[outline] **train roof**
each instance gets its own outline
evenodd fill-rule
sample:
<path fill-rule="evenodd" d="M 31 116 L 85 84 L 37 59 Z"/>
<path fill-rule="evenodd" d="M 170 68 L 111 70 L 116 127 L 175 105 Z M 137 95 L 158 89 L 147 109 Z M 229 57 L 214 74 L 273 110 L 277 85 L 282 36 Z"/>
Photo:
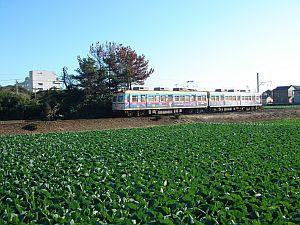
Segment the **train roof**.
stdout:
<path fill-rule="evenodd" d="M 125 91 L 116 92 L 115 94 L 121 93 L 136 94 L 166 94 L 164 95 L 173 94 L 182 94 L 180 95 L 189 94 L 208 94 L 206 93 L 215 94 L 234 95 L 252 95 L 256 94 L 260 95 L 259 93 L 255 92 L 240 92 L 234 91 L 236 92 L 220 91 L 207 91 L 189 90 L 180 91 L 166 90 L 123 90 Z"/>
<path fill-rule="evenodd" d="M 121 93 L 138 94 L 177 94 L 195 94 L 199 93 L 200 94 L 207 93 L 207 91 L 188 90 L 184 91 L 180 91 L 166 90 L 126 90 L 124 91 L 118 92 L 116 93 Z"/>

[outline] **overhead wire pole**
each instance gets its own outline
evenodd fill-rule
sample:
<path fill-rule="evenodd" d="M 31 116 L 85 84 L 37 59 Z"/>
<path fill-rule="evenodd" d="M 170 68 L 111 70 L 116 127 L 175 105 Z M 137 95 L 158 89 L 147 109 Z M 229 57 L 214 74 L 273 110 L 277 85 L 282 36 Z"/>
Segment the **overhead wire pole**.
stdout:
<path fill-rule="evenodd" d="M 261 92 L 260 91 L 260 86 L 266 84 L 270 83 L 271 85 L 272 83 L 272 81 L 268 81 L 260 82 L 259 77 L 259 73 L 257 73 L 257 93 Z"/>
<path fill-rule="evenodd" d="M 194 81 L 192 80 L 188 81 L 186 81 L 187 85 L 187 89 L 189 87 L 189 83 L 194 83 Z"/>
<path fill-rule="evenodd" d="M 19 93 L 18 86 L 18 80 L 16 80 L 16 93 L 18 94 Z"/>

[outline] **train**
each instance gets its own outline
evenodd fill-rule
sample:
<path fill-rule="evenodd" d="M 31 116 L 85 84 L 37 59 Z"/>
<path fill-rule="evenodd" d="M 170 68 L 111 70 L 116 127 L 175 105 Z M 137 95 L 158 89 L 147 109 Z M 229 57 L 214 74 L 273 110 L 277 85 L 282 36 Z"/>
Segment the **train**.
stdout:
<path fill-rule="evenodd" d="M 200 91 L 192 89 L 180 88 L 174 88 L 170 90 L 166 88 L 155 88 L 151 90 L 141 87 L 137 87 L 130 90 L 119 91 L 113 94 L 112 109 L 115 114 L 130 116 L 138 116 L 158 114 L 176 114 L 180 113 L 187 114 L 192 114 L 204 112 L 226 111 L 231 110 L 231 111 L 244 110 L 255 110 L 261 108 L 262 104 L 262 98 L 261 94 L 244 90 L 225 90 L 217 89 L 214 91 Z"/>

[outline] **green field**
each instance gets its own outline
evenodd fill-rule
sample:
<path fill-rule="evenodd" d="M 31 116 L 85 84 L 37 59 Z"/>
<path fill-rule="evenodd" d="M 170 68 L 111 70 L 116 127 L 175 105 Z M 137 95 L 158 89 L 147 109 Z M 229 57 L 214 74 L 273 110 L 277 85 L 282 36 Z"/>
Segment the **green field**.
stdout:
<path fill-rule="evenodd" d="M 298 104 L 296 105 L 264 105 L 263 108 L 266 109 L 299 109 L 300 107 L 300 105 Z"/>
<path fill-rule="evenodd" d="M 75 133 L 61 133 L 0 137 L 1 162 L 0 167 L 0 224 L 159 224 L 300 224 L 300 120 L 287 120 L 273 123 L 249 124 L 194 124 L 145 128 Z"/>

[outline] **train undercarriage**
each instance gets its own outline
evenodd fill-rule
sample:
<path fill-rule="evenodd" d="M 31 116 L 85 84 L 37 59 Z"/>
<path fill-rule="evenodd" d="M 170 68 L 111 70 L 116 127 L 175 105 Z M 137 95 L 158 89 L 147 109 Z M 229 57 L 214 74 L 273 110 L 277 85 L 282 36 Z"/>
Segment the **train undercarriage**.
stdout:
<path fill-rule="evenodd" d="M 261 109 L 261 106 L 233 106 L 231 107 L 214 107 L 194 108 L 184 108 L 164 109 L 147 109 L 127 110 L 115 112 L 120 116 L 135 117 L 143 116 L 160 115 L 164 115 L 185 114 L 192 114 L 211 113 L 224 112 L 245 111 L 250 111 L 257 110 Z"/>

